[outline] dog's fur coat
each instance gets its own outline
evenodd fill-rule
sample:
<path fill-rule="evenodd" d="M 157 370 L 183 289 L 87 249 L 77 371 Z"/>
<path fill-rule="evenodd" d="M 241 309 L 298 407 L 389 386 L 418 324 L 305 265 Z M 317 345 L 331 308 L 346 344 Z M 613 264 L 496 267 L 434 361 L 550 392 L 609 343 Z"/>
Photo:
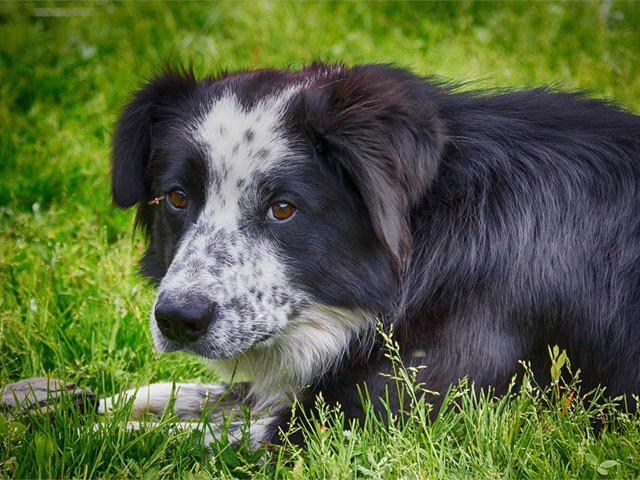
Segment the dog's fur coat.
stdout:
<path fill-rule="evenodd" d="M 375 331 L 377 322 L 392 326 L 406 366 L 421 366 L 418 380 L 431 390 L 442 391 L 465 375 L 479 388 L 491 385 L 500 393 L 518 370 L 518 360 L 530 361 L 539 381 L 548 378 L 548 345 L 559 345 L 581 371 L 584 391 L 603 384 L 609 396 L 640 391 L 640 118 L 602 101 L 586 99 L 583 95 L 542 90 L 507 92 L 462 92 L 394 67 L 379 65 L 348 67 L 314 64 L 298 72 L 271 70 L 248 71 L 197 80 L 189 71 L 168 71 L 154 79 L 135 95 L 118 123 L 113 142 L 112 189 L 114 202 L 120 207 L 138 206 L 137 220 L 150 239 L 141 270 L 160 285 L 150 321 L 155 343 L 162 352 L 184 349 L 217 361 L 219 368 L 252 379 L 229 398 L 269 415 L 252 428 L 253 441 L 276 440 L 278 428 L 287 426 L 293 396 L 310 409 L 319 391 L 329 403 L 339 403 L 349 418 L 360 418 L 362 408 L 357 386 L 364 384 L 378 406 L 391 370 Z M 184 417 L 197 416 L 205 395 L 221 396 L 226 386 L 181 386 L 175 411 Z M 171 390 L 160 384 L 138 396 L 137 406 L 161 411 Z M 391 408 L 399 409 L 396 396 L 390 395 Z"/>

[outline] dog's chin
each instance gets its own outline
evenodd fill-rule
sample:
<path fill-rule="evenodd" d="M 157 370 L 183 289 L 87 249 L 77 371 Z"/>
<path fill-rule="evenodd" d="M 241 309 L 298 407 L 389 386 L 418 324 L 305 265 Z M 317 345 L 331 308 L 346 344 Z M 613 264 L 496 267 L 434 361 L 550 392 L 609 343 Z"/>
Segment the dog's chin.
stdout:
<path fill-rule="evenodd" d="M 163 353 L 169 353 L 179 351 L 183 351 L 211 360 L 227 360 L 235 358 L 254 348 L 268 348 L 273 342 L 273 337 L 266 337 L 255 341 L 246 345 L 235 345 L 231 344 L 217 345 L 205 340 L 199 340 L 192 343 L 184 343 L 169 339 L 160 334 L 154 334 L 154 343 L 157 350 Z"/>

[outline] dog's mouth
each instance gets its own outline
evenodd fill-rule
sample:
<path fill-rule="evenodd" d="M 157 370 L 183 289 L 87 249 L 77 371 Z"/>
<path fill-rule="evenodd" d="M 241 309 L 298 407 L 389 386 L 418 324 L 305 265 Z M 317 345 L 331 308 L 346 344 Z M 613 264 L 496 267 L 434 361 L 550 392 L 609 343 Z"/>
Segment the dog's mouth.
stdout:
<path fill-rule="evenodd" d="M 276 335 L 271 332 L 265 332 L 261 333 L 255 332 L 244 338 L 242 332 L 233 332 L 215 331 L 214 323 L 197 335 L 176 335 L 168 329 L 166 325 L 162 325 L 152 316 L 152 323 L 156 323 L 154 328 L 152 325 L 152 332 L 155 345 L 158 350 L 164 353 L 169 353 L 179 351 L 185 351 L 207 359 L 214 360 L 232 359 L 253 348 L 267 348 L 274 343 Z M 197 329 L 189 325 L 184 328 L 192 331 Z"/>

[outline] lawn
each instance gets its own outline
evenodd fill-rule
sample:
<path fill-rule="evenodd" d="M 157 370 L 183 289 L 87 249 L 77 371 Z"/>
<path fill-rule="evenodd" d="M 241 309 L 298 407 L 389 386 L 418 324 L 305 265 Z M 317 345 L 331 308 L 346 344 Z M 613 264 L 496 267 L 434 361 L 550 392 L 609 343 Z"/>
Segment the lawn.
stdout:
<path fill-rule="evenodd" d="M 0 386 L 24 378 L 47 375 L 70 380 L 103 396 L 154 381 L 214 381 L 216 375 L 197 359 L 183 354 L 160 355 L 154 352 L 146 324 L 154 290 L 136 274 L 136 263 L 143 250 L 143 238 L 132 232 L 133 212 L 114 209 L 109 190 L 109 144 L 116 117 L 134 89 L 166 63 L 192 62 L 199 75 L 225 70 L 271 66 L 297 68 L 316 59 L 348 63 L 391 62 L 423 74 L 467 82 L 472 87 L 520 88 L 547 85 L 563 89 L 584 89 L 640 113 L 640 2 L 401 3 L 253 2 L 126 3 L 101 2 L 0 2 L 0 372 Z M 198 442 L 198 434 L 177 429 L 170 415 L 138 432 L 125 431 L 126 406 L 116 411 L 111 424 L 95 429 L 95 415 L 66 410 L 49 419 L 0 416 L 0 477 L 8 478 L 261 476 L 293 478 L 558 477 L 636 477 L 640 475 L 640 418 L 621 413 L 588 396 L 583 403 L 569 400 L 573 386 L 560 384 L 550 390 L 539 390 L 533 381 L 504 398 L 470 396 L 464 383 L 448 395 L 458 405 L 430 425 L 423 420 L 428 407 L 418 402 L 411 418 L 382 425 L 374 418 L 360 426 L 346 424 L 337 411 L 322 409 L 304 449 L 291 446 L 254 452 L 242 446 L 232 450 L 224 438 L 208 450 Z M 409 373 L 399 368 L 398 375 L 411 394 L 414 390 Z M 597 419 L 605 425 L 598 436 L 590 426 Z"/>

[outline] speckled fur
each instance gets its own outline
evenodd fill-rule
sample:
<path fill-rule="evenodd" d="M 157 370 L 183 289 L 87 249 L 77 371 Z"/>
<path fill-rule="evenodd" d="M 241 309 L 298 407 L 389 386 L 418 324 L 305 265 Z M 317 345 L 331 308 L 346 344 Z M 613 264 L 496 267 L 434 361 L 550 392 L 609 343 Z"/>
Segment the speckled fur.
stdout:
<path fill-rule="evenodd" d="M 290 317 L 308 301 L 303 293 L 296 289 L 288 277 L 285 264 L 271 244 L 246 228 L 246 212 L 255 211 L 258 186 L 255 181 L 270 169 L 277 170 L 288 149 L 287 141 L 278 130 L 286 95 L 268 99 L 249 110 L 243 109 L 234 94 L 227 94 L 214 102 L 203 120 L 194 126 L 193 136 L 204 153 L 210 181 L 206 188 L 206 200 L 194 223 L 185 231 L 168 270 L 159 287 L 159 295 L 179 303 L 187 303 L 195 299 L 217 305 L 217 326 L 188 348 L 201 355 L 213 359 L 235 357 L 258 342 L 266 341 L 285 328 Z M 163 351 L 182 349 L 183 345 L 173 343 L 161 335 L 152 314 L 151 327 L 156 344 Z"/>

